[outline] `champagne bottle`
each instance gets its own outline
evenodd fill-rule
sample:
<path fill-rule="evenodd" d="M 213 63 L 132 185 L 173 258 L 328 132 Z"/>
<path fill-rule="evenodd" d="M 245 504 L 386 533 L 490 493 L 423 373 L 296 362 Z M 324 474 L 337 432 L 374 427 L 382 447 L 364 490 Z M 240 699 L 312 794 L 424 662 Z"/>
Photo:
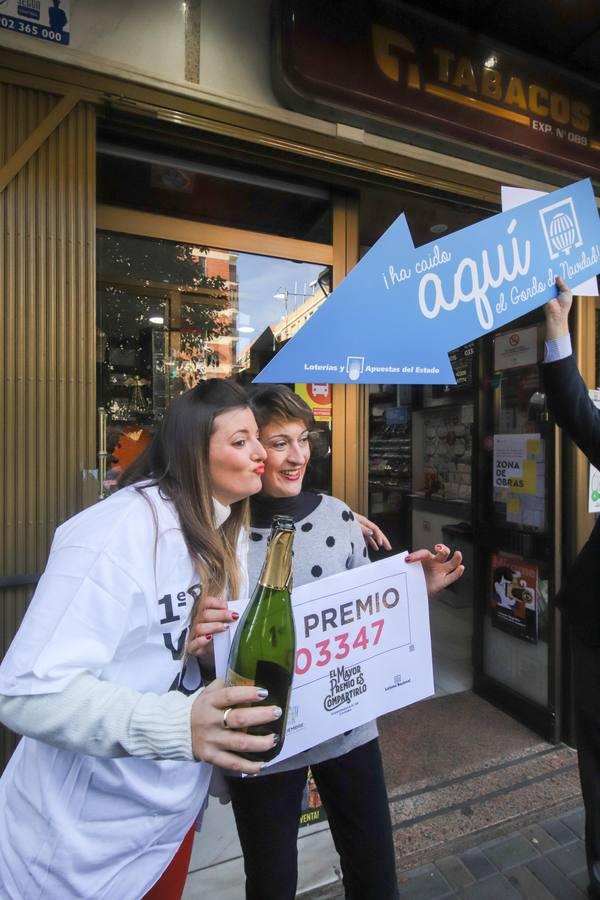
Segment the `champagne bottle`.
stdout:
<path fill-rule="evenodd" d="M 273 520 L 267 551 L 261 574 L 249 604 L 241 618 L 230 649 L 226 681 L 228 685 L 256 685 L 269 690 L 268 698 L 250 705 L 255 706 L 281 706 L 282 715 L 276 722 L 248 728 L 248 732 L 255 735 L 278 734 L 280 740 L 272 749 L 264 753 L 248 753 L 240 754 L 251 760 L 270 761 L 280 753 L 285 739 L 287 716 L 295 662 L 295 632 L 291 598 L 291 582 L 292 548 L 295 531 L 293 519 L 277 515 Z"/>

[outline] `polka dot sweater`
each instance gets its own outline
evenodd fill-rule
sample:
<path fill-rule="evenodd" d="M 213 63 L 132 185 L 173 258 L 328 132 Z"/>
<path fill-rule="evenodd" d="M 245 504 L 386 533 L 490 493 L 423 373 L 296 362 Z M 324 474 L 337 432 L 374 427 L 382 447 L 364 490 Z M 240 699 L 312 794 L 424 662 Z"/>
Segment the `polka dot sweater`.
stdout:
<path fill-rule="evenodd" d="M 285 515 L 290 515 L 294 518 L 296 527 L 293 558 L 293 584 L 297 586 L 369 563 L 367 551 L 361 529 L 346 504 L 336 498 L 319 494 L 320 502 L 315 506 L 315 495 L 301 495 L 297 498 L 285 498 Z M 264 774 L 290 770 L 325 761 L 344 754 L 377 737 L 376 723 L 372 722 L 323 743 L 312 749 L 269 767 Z M 262 569 L 270 527 L 259 527 L 253 524 L 250 529 L 248 568 L 251 588 L 255 585 Z M 273 515 L 284 510 L 278 508 L 278 500 L 273 500 Z M 251 506 L 251 521 L 256 520 Z M 307 496 L 313 501 L 306 504 Z M 312 510 L 306 514 L 307 507 Z"/>

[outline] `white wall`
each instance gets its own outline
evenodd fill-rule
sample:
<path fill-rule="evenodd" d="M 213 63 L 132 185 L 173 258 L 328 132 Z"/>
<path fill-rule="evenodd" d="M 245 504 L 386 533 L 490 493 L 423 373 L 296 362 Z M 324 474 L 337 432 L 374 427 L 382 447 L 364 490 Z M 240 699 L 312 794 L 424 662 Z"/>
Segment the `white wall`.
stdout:
<path fill-rule="evenodd" d="M 184 22 L 185 16 L 183 3 L 178 0 L 121 0 L 78 0 L 73 5 L 71 25 L 71 46 L 63 49 L 65 59 L 73 51 L 110 62 L 126 69 L 146 72 L 161 79 L 184 81 Z"/>
<path fill-rule="evenodd" d="M 103 72 L 138 77 L 143 73 L 149 78 L 177 82 L 184 81 L 184 4 L 179 0 L 72 0 L 69 19 L 70 44 L 66 46 L 56 45 L 46 41 L 0 29 L 0 44 L 29 53 Z"/>
<path fill-rule="evenodd" d="M 69 25 L 70 45 L 62 46 L 0 29 L 0 44 L 34 54 L 139 81 L 167 84 L 172 90 L 205 91 L 242 102 L 278 107 L 270 85 L 269 60 L 269 18 L 270 0 L 202 0 L 200 10 L 200 83 L 185 81 L 185 38 L 186 2 L 178 0 L 72 0 Z"/>
<path fill-rule="evenodd" d="M 269 19 L 270 0 L 203 0 L 201 13 L 200 79 L 202 89 L 221 94 L 242 98 L 251 103 L 263 106 L 280 106 L 271 89 Z"/>

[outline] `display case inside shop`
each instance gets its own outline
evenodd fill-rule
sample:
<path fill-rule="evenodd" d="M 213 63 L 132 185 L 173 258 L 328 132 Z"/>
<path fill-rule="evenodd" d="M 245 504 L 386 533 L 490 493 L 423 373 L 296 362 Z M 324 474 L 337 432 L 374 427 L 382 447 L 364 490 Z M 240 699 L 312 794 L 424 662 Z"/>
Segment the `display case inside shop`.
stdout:
<path fill-rule="evenodd" d="M 472 497 L 472 472 L 474 421 L 474 410 L 473 379 L 476 349 L 473 341 L 449 353 L 457 384 L 423 386 L 421 407 L 413 412 L 412 453 L 413 460 L 411 492 L 418 497 L 438 501 L 446 501 L 470 504 Z"/>
<path fill-rule="evenodd" d="M 413 413 L 413 493 L 435 500 L 457 501 L 471 503 L 472 469 L 472 450 L 474 410 L 473 402 L 455 406 L 424 409 Z"/>
<path fill-rule="evenodd" d="M 416 546 L 432 546 L 438 542 L 460 549 L 471 572 L 473 553 L 472 510 L 475 427 L 475 407 L 473 377 L 475 369 L 476 347 L 471 343 L 454 351 L 450 356 L 457 384 L 423 386 L 420 407 L 413 411 L 412 445 L 411 522 L 411 545 Z M 472 573 L 453 588 L 456 596 L 451 598 L 454 608 L 471 606 L 472 600 Z"/>
<path fill-rule="evenodd" d="M 408 407 L 375 406 L 372 415 L 372 427 L 369 442 L 369 485 L 373 498 L 373 512 L 390 512 L 396 510 L 401 500 L 401 494 L 409 489 L 410 481 L 411 448 L 410 425 L 410 411 Z"/>
<path fill-rule="evenodd" d="M 410 491 L 411 479 L 411 389 L 404 386 L 395 386 L 391 389 L 386 386 L 373 386 L 369 396 L 369 451 L 368 472 L 369 494 L 369 514 L 381 524 L 394 546 L 403 546 L 408 538 L 406 531 L 406 497 Z"/>

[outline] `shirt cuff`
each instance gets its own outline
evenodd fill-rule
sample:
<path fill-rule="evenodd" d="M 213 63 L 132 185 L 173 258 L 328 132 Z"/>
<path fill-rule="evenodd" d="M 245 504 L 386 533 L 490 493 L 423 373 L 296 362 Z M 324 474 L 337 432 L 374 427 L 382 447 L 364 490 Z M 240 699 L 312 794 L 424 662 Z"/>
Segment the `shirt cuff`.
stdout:
<path fill-rule="evenodd" d="M 572 347 L 570 335 L 567 334 L 555 339 L 545 340 L 544 363 L 550 363 L 555 362 L 572 355 Z"/>
<path fill-rule="evenodd" d="M 162 695 L 142 694 L 131 716 L 125 748 L 129 755 L 155 759 L 194 760 L 191 735 L 191 707 L 201 690 L 189 696 L 175 691 Z"/>

